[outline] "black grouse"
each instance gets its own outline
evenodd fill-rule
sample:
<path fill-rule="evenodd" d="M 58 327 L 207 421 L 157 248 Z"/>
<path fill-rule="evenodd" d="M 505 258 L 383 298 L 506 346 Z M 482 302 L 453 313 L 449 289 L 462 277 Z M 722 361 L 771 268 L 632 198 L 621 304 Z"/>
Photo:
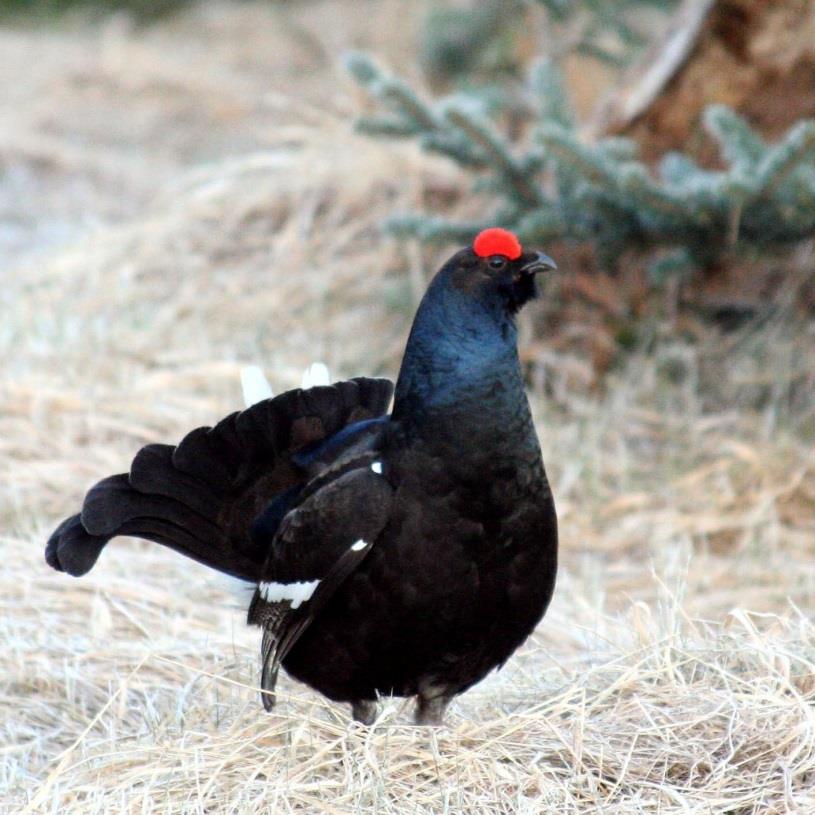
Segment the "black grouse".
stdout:
<path fill-rule="evenodd" d="M 524 252 L 514 234 L 498 228 L 482 231 L 471 246 L 456 253 L 435 276 L 420 305 L 409 336 L 390 416 L 386 412 L 394 388 L 388 380 L 363 378 L 281 394 L 190 433 L 178 445 L 150 444 L 138 451 L 128 473 L 106 477 L 87 493 L 80 513 L 65 520 L 47 541 L 46 560 L 55 569 L 79 576 L 91 569 L 108 540 L 123 534 L 149 539 L 255 586 L 247 621 L 263 628 L 261 683 L 264 706 L 271 710 L 279 667 L 333 700 L 351 702 L 356 720 L 372 723 L 379 694 L 417 696 L 417 723 L 439 723 L 449 701 L 506 661 L 542 618 L 554 589 L 557 555 L 557 518 L 524 388 L 517 351 L 516 312 L 536 294 L 535 275 L 556 265 L 540 252 Z"/>

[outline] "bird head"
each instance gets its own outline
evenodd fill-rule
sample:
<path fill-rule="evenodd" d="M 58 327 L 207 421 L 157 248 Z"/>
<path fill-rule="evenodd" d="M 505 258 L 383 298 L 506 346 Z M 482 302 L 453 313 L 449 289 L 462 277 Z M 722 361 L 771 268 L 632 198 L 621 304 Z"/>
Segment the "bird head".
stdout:
<path fill-rule="evenodd" d="M 490 228 L 479 233 L 471 245 L 459 251 L 448 260 L 433 279 L 419 306 L 409 337 L 396 389 L 393 417 L 401 419 L 423 415 L 429 407 L 461 403 L 465 394 L 475 395 L 474 382 L 493 386 L 495 377 L 503 378 L 515 371 L 520 382 L 517 352 L 517 330 L 513 317 L 523 305 L 536 295 L 535 277 L 540 272 L 556 268 L 554 261 L 543 253 L 523 250 L 517 237 L 506 229 Z"/>
<path fill-rule="evenodd" d="M 482 301 L 496 306 L 511 315 L 515 314 L 531 299 L 537 295 L 536 275 L 547 270 L 554 270 L 558 267 L 551 258 L 539 251 L 524 251 L 517 237 L 510 231 L 496 227 L 483 230 L 476 237 L 472 245 L 456 253 L 445 266 L 448 271 L 448 284 Z"/>

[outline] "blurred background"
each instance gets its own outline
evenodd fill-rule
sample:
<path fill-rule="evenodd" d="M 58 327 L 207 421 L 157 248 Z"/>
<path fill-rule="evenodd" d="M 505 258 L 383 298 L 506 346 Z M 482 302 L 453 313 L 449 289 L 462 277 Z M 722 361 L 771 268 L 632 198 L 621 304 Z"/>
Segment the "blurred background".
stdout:
<path fill-rule="evenodd" d="M 369 812 L 544 812 L 812 812 L 815 555 L 815 5 L 807 0 L 437 0 L 272 0 L 255 2 L 6 0 L 0 8 L 0 682 L 7 712 L 0 723 L 0 801 L 10 811 L 226 811 Z M 297 385 L 308 363 L 323 360 L 337 379 L 365 373 L 395 377 L 414 309 L 436 267 L 485 225 L 507 226 L 558 260 L 539 301 L 521 315 L 521 359 L 561 520 L 563 555 L 557 595 L 540 629 L 506 669 L 457 701 L 452 730 L 431 748 L 407 726 L 403 707 L 391 702 L 384 729 L 362 742 L 340 712 L 293 683 L 281 714 L 262 718 L 254 691 L 257 639 L 223 589 L 204 569 L 144 543 L 119 540 L 90 575 L 77 582 L 48 571 L 41 555 L 48 532 L 101 476 L 122 470 L 145 442 L 170 442 L 241 407 L 240 368 L 260 364 L 277 392 Z"/>

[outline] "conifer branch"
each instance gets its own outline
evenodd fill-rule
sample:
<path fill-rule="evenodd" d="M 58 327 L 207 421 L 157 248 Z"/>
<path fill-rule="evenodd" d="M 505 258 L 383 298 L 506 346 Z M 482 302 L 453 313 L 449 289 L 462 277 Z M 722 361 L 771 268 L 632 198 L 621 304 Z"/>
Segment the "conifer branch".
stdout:
<path fill-rule="evenodd" d="M 769 144 L 738 114 L 724 106 L 711 106 L 704 114 L 705 128 L 718 145 L 725 168 L 720 170 L 705 170 L 684 153 L 667 153 L 654 171 L 638 159 L 636 143 L 615 137 L 585 144 L 579 136 L 558 69 L 548 61 L 534 63 L 527 82 L 532 111 L 527 145 L 512 144 L 484 116 L 478 98 L 462 95 L 430 104 L 423 101 L 403 81 L 388 75 L 362 54 L 348 58 L 349 68 L 362 86 L 391 112 L 385 116 L 362 118 L 360 129 L 387 137 L 415 137 L 424 149 L 438 153 L 474 173 L 473 191 L 496 201 L 491 217 L 471 223 L 449 222 L 442 217 L 411 214 L 391 219 L 387 227 L 396 234 L 414 236 L 424 241 L 465 240 L 484 226 L 496 223 L 514 230 L 527 242 L 546 242 L 562 238 L 593 243 L 597 256 L 610 264 L 630 248 L 654 253 L 654 280 L 687 268 L 690 263 L 711 261 L 731 247 L 771 249 L 815 234 L 815 121 L 799 121 L 776 144 Z"/>

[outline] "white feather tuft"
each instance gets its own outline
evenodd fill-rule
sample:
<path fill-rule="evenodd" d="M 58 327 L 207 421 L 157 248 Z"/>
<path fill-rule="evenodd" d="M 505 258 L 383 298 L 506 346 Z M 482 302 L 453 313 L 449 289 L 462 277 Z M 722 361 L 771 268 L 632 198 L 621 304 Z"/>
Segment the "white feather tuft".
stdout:
<path fill-rule="evenodd" d="M 249 407 L 263 400 L 273 397 L 273 391 L 269 383 L 260 367 L 253 365 L 246 365 L 241 370 L 241 382 L 245 405 Z"/>
<path fill-rule="evenodd" d="M 329 385 L 331 382 L 328 367 L 323 363 L 317 362 L 310 365 L 303 373 L 301 387 L 307 388 L 324 385 Z"/>
<path fill-rule="evenodd" d="M 268 602 L 272 603 L 286 600 L 290 601 L 292 610 L 298 608 L 302 602 L 309 600 L 320 581 L 308 581 L 288 583 L 266 582 L 261 582 L 258 586 L 261 596 Z"/>

